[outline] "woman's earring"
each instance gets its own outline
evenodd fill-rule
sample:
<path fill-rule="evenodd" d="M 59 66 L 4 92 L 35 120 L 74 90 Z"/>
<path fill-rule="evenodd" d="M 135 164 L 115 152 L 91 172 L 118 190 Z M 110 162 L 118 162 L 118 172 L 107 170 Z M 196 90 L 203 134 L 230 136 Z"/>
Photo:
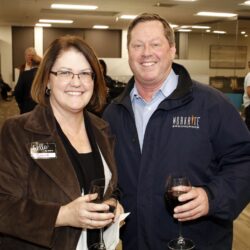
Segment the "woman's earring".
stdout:
<path fill-rule="evenodd" d="M 46 88 L 45 92 L 47 96 L 50 96 L 50 91 L 52 91 L 48 88 Z"/>

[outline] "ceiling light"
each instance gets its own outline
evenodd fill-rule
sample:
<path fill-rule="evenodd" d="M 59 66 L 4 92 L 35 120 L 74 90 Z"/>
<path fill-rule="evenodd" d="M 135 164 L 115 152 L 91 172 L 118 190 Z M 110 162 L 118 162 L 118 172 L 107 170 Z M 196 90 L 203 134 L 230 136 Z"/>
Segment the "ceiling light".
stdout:
<path fill-rule="evenodd" d="M 194 2 L 198 0 L 174 0 L 174 1 L 187 2 Z"/>
<path fill-rule="evenodd" d="M 173 1 L 180 2 L 196 2 L 198 0 L 175 0 Z"/>
<path fill-rule="evenodd" d="M 246 1 L 240 4 L 238 5 L 250 5 L 250 1 Z"/>
<path fill-rule="evenodd" d="M 204 26 L 198 25 L 193 25 L 195 26 L 191 26 L 191 28 L 198 29 L 208 29 L 212 27 L 208 26 Z"/>
<path fill-rule="evenodd" d="M 169 24 L 172 29 L 175 28 L 177 28 L 179 26 L 175 24 L 170 24 L 172 23 Z"/>
<path fill-rule="evenodd" d="M 208 30 L 205 31 L 208 33 L 210 33 L 212 31 L 208 29 Z"/>
<path fill-rule="evenodd" d="M 199 12 L 195 15 L 201 16 L 205 16 L 218 17 L 234 17 L 238 15 L 233 13 L 228 13 L 212 12 Z"/>
<path fill-rule="evenodd" d="M 134 19 L 138 16 L 136 15 L 122 15 L 121 14 L 120 19 Z"/>
<path fill-rule="evenodd" d="M 53 4 L 52 3 L 51 8 L 58 9 L 64 9 L 79 10 L 94 10 L 98 8 L 98 6 L 92 5 L 79 5 L 63 4 Z"/>
<path fill-rule="evenodd" d="M 178 29 L 179 32 L 191 32 L 193 30 L 189 29 Z"/>
<path fill-rule="evenodd" d="M 225 34 L 227 32 L 224 31 L 214 30 L 213 33 L 220 34 Z"/>
<path fill-rule="evenodd" d="M 39 22 L 42 23 L 61 23 L 68 24 L 66 23 L 70 24 L 73 23 L 73 20 L 62 20 L 48 19 L 39 19 Z"/>
<path fill-rule="evenodd" d="M 110 26 L 102 25 L 94 25 L 93 28 L 96 29 L 108 29 L 109 27 Z"/>
<path fill-rule="evenodd" d="M 246 34 L 246 31 L 241 31 L 242 36 L 243 35 Z"/>
<path fill-rule="evenodd" d="M 48 23 L 36 23 L 35 26 L 40 27 L 51 27 L 52 25 Z"/>

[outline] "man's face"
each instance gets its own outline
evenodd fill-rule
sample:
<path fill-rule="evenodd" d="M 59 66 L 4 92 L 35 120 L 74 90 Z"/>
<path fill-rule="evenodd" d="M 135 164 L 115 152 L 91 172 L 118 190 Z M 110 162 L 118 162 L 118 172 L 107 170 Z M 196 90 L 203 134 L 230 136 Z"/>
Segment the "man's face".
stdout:
<path fill-rule="evenodd" d="M 130 67 L 134 74 L 137 83 L 143 85 L 157 85 L 162 84 L 167 77 L 171 69 L 172 61 L 174 59 L 176 50 L 174 45 L 170 47 L 169 43 L 164 34 L 164 31 L 162 23 L 158 21 L 148 21 L 146 22 L 140 23 L 135 26 L 131 33 L 131 40 L 128 46 L 129 62 Z"/>

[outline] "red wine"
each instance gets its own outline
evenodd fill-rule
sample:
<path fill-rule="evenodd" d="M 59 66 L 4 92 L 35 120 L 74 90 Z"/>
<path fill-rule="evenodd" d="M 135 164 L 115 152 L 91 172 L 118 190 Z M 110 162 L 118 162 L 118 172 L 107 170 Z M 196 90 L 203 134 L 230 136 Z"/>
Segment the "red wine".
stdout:
<path fill-rule="evenodd" d="M 115 206 L 111 205 L 109 205 L 109 212 L 114 213 L 116 208 Z"/>
<path fill-rule="evenodd" d="M 177 206 L 184 204 L 186 202 L 180 202 L 178 199 L 178 197 L 182 194 L 186 193 L 187 192 L 180 191 L 176 191 L 168 190 L 169 191 L 165 192 L 165 195 L 164 196 L 171 213 L 173 213 L 174 208 Z"/>

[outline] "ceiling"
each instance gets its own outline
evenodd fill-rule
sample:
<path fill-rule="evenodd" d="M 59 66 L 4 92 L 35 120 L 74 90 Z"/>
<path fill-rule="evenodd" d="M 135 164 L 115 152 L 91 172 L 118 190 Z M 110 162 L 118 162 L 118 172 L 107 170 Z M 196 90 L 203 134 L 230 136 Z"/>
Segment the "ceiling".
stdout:
<path fill-rule="evenodd" d="M 238 18 L 246 20 L 250 19 L 250 6 L 238 5 L 244 2 L 244 0 L 200 0 L 193 2 L 185 2 L 174 0 L 162 0 L 160 1 L 154 0 L 72 0 L 64 1 L 66 0 L 0 0 L 0 25 L 3 26 L 7 25 L 18 26 L 33 26 L 37 23 L 39 19 L 71 19 L 75 22 L 72 24 L 53 24 L 52 27 L 89 28 L 96 24 L 103 25 L 108 25 L 110 29 L 126 29 L 130 21 L 122 20 L 118 17 L 122 14 L 130 14 L 137 15 L 143 12 L 152 12 L 157 13 L 167 19 L 170 23 L 180 25 L 213 25 L 226 19 L 215 17 L 205 17 L 194 15 L 198 12 L 203 11 L 230 12 L 238 14 Z M 99 9 L 92 11 L 55 10 L 49 7 L 53 3 L 59 3 L 82 4 L 97 5 Z M 250 29 L 250 25 L 244 24 L 246 29 Z M 160 6 L 155 6 L 160 2 Z M 232 28 L 230 24 L 227 28 Z M 224 27 L 218 27 L 222 29 Z"/>

